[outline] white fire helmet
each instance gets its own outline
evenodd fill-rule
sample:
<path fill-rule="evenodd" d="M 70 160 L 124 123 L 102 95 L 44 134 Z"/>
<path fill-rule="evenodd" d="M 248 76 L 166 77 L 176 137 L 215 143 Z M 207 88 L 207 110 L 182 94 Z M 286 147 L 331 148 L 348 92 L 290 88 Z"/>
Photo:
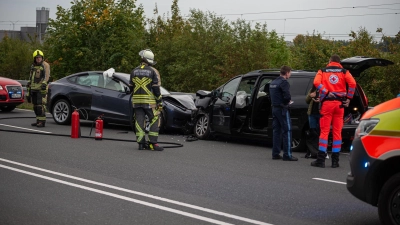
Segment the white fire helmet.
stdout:
<path fill-rule="evenodd" d="M 156 63 L 156 61 L 154 61 L 154 56 L 153 52 L 149 49 L 144 49 L 146 50 L 143 50 L 139 52 L 139 56 L 146 62 L 151 65 L 155 65 Z"/>

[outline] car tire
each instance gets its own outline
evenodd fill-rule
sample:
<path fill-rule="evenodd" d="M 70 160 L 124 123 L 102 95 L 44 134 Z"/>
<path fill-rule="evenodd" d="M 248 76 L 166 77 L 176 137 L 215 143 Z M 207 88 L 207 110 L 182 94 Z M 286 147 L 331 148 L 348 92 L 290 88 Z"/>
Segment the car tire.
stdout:
<path fill-rule="evenodd" d="M 194 128 L 194 133 L 197 138 L 200 139 L 205 140 L 203 139 L 208 139 L 210 135 L 210 127 L 209 118 L 208 114 L 202 114 L 204 115 L 200 115 L 196 121 Z"/>
<path fill-rule="evenodd" d="M 291 151 L 294 152 L 301 152 L 305 150 L 306 144 L 306 134 L 304 130 L 303 130 L 301 134 L 300 138 L 292 138 L 291 143 Z"/>
<path fill-rule="evenodd" d="M 52 111 L 53 118 L 56 123 L 62 125 L 69 125 L 71 121 L 72 109 L 70 104 L 67 100 L 63 99 L 59 99 L 54 105 Z"/>
<path fill-rule="evenodd" d="M 16 107 L 17 106 L 2 106 L 1 108 L 0 106 L 1 111 L 5 112 L 9 112 L 13 111 Z"/>
<path fill-rule="evenodd" d="M 386 181 L 381 190 L 378 201 L 378 212 L 380 220 L 382 224 L 400 224 L 400 198 L 397 196 L 400 196 L 400 173 L 397 173 Z"/>

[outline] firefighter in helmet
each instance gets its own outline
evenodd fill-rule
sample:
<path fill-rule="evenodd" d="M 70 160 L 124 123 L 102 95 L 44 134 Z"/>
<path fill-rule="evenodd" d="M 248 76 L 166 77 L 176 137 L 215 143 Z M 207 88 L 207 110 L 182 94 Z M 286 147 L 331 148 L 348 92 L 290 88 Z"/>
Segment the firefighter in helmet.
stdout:
<path fill-rule="evenodd" d="M 159 146 L 157 142 L 158 138 L 159 124 L 159 116 L 162 109 L 162 98 L 160 90 L 161 80 L 159 72 L 153 67 L 156 63 L 154 60 L 154 54 L 150 49 L 146 49 L 139 52 L 141 59 L 141 64 L 132 71 L 130 75 L 130 86 L 132 94 L 132 103 L 135 119 L 135 128 L 138 146 L 139 150 L 150 149 L 148 150 L 162 151 L 163 147 Z M 150 128 L 148 134 L 148 141 L 146 141 L 145 128 L 145 118 L 146 114 L 150 123 Z"/>
<path fill-rule="evenodd" d="M 45 108 L 43 100 L 47 93 L 47 86 L 50 76 L 50 67 L 48 63 L 44 61 L 44 53 L 40 50 L 35 50 L 33 53 L 33 62 L 31 66 L 30 74 L 29 78 L 27 94 L 26 94 L 28 102 L 33 103 L 33 107 L 36 117 L 36 122 L 31 124 L 32 126 L 41 127 L 45 127 L 46 117 L 45 112 Z"/>

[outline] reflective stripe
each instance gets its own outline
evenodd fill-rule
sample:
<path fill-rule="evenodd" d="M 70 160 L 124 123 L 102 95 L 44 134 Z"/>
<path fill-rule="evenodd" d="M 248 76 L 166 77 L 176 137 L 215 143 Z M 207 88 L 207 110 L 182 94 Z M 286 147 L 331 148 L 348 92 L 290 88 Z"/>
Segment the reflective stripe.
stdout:
<path fill-rule="evenodd" d="M 141 141 L 145 135 L 145 134 L 141 128 L 137 121 L 135 121 L 135 126 L 137 130 L 136 134 L 137 138 L 137 142 L 141 142 Z"/>
<path fill-rule="evenodd" d="M 332 92 L 335 96 L 340 97 L 344 97 L 346 94 L 346 92 Z"/>
<path fill-rule="evenodd" d="M 333 141 L 332 145 L 341 145 L 342 143 L 342 141 L 340 140 L 335 140 L 337 141 Z"/>
<path fill-rule="evenodd" d="M 348 87 L 350 88 L 348 88 L 350 92 L 351 91 L 354 92 L 355 90 L 355 88 Z"/>
<path fill-rule="evenodd" d="M 148 95 L 152 95 L 152 93 L 147 87 L 152 81 L 152 80 L 146 77 L 145 77 L 141 79 L 137 77 L 134 77 L 132 80 L 135 85 L 134 91 L 132 92 L 136 93 L 141 87 Z"/>
<path fill-rule="evenodd" d="M 328 144 L 328 141 L 324 139 L 319 139 L 319 142 L 323 144 Z"/>
<path fill-rule="evenodd" d="M 319 85 L 318 85 L 317 89 L 319 90 L 324 86 L 321 84 Z"/>
<path fill-rule="evenodd" d="M 320 144 L 319 148 L 319 152 L 320 151 L 326 152 L 327 147 L 325 146 L 321 146 Z"/>
<path fill-rule="evenodd" d="M 387 136 L 400 137 L 400 131 L 396 131 L 384 130 L 372 130 L 370 133 L 370 135 L 381 136 Z"/>
<path fill-rule="evenodd" d="M 291 157 L 292 157 L 291 152 L 291 134 L 290 119 L 289 111 L 287 111 L 286 114 L 287 124 L 288 128 L 288 132 L 287 136 L 288 141 L 287 145 L 288 143 L 288 156 Z"/>
<path fill-rule="evenodd" d="M 340 149 L 340 147 L 336 148 L 332 148 L 332 152 L 337 153 L 335 152 L 340 152 L 341 147 Z"/>
<path fill-rule="evenodd" d="M 158 132 L 149 132 L 148 135 L 151 136 L 158 136 Z"/>

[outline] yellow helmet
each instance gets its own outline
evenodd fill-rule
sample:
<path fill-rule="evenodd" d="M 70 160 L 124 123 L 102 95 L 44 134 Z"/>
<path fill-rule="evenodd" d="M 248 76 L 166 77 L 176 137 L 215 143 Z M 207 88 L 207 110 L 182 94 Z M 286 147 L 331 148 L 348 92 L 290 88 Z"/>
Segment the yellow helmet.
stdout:
<path fill-rule="evenodd" d="M 44 55 L 42 51 L 37 49 L 38 50 L 35 50 L 33 54 L 33 58 L 35 58 L 41 56 L 43 59 L 44 57 Z"/>

